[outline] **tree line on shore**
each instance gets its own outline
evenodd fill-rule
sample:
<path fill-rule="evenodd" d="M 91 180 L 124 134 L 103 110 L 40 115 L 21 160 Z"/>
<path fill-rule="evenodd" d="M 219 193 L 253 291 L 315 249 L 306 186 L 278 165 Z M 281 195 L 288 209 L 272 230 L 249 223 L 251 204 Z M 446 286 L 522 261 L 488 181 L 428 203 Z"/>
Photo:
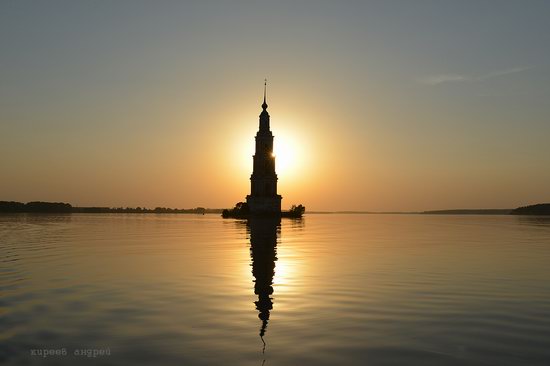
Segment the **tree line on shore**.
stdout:
<path fill-rule="evenodd" d="M 49 202 L 35 201 L 26 203 L 11 201 L 0 201 L 0 212 L 11 213 L 189 213 L 194 214 L 221 213 L 222 209 L 210 209 L 202 207 L 198 207 L 189 209 L 185 209 L 158 207 L 151 209 L 143 207 L 117 207 L 113 208 L 109 207 L 75 207 L 68 203 L 58 202 Z"/>
<path fill-rule="evenodd" d="M 520 207 L 513 210 L 511 212 L 512 215 L 550 215 L 550 203 L 544 203 L 542 204 L 538 204 L 527 206 Z"/>

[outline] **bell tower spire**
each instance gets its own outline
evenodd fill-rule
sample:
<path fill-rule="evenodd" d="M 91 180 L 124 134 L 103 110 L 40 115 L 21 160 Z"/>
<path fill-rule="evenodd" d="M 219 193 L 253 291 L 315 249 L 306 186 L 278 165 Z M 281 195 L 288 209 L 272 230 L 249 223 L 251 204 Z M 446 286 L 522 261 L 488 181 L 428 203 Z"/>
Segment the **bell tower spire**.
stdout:
<path fill-rule="evenodd" d="M 264 79 L 264 97 L 262 106 L 263 110 L 266 110 L 268 106 L 266 102 L 266 93 L 267 83 L 267 79 Z"/>

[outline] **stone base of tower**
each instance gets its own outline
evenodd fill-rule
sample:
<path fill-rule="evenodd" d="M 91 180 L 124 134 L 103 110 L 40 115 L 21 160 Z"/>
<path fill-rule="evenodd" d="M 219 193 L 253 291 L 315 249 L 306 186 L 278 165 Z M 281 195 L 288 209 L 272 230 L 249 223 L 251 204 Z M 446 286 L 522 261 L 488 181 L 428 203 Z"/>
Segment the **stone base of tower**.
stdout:
<path fill-rule="evenodd" d="M 281 215 L 281 203 L 282 197 L 281 195 L 271 196 L 255 196 L 247 195 L 246 200 L 252 215 L 277 215 L 277 216 Z"/>

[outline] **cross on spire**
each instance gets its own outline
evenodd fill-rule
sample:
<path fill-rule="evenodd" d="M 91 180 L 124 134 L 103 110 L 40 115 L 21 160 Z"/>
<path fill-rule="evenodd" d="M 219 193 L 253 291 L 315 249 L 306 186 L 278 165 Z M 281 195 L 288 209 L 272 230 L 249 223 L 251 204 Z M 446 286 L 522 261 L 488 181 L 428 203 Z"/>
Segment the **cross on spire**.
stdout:
<path fill-rule="evenodd" d="M 264 98 L 262 106 L 263 110 L 266 110 L 268 106 L 266 102 L 266 93 L 267 83 L 267 79 L 264 79 Z"/>

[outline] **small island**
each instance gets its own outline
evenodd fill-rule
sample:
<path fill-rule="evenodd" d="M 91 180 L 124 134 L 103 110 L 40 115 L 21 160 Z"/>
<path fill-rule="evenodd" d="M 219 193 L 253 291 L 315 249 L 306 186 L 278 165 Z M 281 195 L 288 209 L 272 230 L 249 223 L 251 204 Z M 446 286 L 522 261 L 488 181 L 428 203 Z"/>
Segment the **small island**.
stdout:
<path fill-rule="evenodd" d="M 251 214 L 249 205 L 245 202 L 238 202 L 233 209 L 224 209 L 222 212 L 222 218 L 229 218 L 246 219 L 250 218 Z M 302 205 L 293 205 L 290 210 L 286 211 L 280 211 L 278 215 L 266 213 L 262 214 L 255 214 L 255 216 L 281 217 L 284 218 L 301 218 L 305 211 L 305 207 Z"/>

